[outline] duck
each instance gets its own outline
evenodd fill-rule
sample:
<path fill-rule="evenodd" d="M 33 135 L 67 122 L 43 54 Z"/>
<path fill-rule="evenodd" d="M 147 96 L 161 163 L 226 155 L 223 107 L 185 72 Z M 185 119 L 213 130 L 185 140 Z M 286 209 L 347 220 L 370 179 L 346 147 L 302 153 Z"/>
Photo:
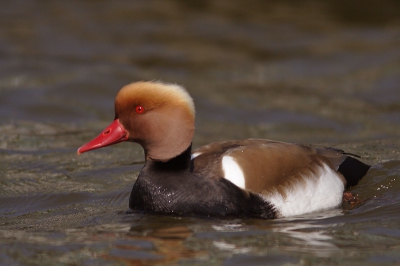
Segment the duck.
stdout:
<path fill-rule="evenodd" d="M 137 81 L 123 87 L 117 94 L 115 100 L 115 117 L 111 124 L 96 137 L 76 150 L 78 155 L 86 152 L 122 142 L 134 142 L 142 146 L 146 160 L 133 186 L 129 200 L 129 210 L 167 215 L 270 219 L 291 217 L 340 207 L 346 189 L 356 185 L 366 174 L 371 166 L 359 160 L 358 156 L 333 148 L 320 148 L 265 139 L 230 140 L 208 144 L 192 151 L 192 141 L 195 131 L 195 108 L 193 100 L 186 89 L 179 85 L 166 83 L 159 81 Z"/>

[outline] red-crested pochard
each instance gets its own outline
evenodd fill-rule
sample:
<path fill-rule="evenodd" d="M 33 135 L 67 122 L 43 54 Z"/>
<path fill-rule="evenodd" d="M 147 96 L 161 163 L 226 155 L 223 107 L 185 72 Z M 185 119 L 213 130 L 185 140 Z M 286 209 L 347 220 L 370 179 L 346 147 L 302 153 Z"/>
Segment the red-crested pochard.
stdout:
<path fill-rule="evenodd" d="M 137 142 L 143 147 L 146 161 L 134 185 L 130 196 L 129 205 L 131 209 L 167 214 L 217 216 L 248 217 L 271 219 L 298 215 L 338 207 L 342 202 L 343 193 L 346 188 L 356 185 L 370 167 L 341 150 L 330 148 L 318 148 L 263 139 L 252 139 L 214 143 L 199 148 L 192 153 L 191 144 L 195 129 L 195 110 L 193 100 L 185 89 L 180 86 L 158 82 L 136 82 L 123 87 L 115 98 L 115 120 L 97 137 L 78 149 L 78 154 L 124 141 Z"/>

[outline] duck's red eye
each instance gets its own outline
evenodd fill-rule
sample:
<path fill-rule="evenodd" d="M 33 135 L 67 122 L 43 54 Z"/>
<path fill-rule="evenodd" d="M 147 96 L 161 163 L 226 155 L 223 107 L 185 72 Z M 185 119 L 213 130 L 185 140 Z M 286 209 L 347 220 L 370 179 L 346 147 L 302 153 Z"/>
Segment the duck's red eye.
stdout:
<path fill-rule="evenodd" d="M 137 105 L 135 109 L 136 113 L 140 114 L 144 113 L 145 110 L 144 107 L 139 105 L 138 107 Z"/>

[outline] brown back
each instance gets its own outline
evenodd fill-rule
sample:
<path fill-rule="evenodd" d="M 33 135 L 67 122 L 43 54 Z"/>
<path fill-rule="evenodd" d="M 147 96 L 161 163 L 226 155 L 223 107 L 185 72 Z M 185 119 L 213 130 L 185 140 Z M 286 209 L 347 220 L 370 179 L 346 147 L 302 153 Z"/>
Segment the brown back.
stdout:
<path fill-rule="evenodd" d="M 193 171 L 208 178 L 212 172 L 211 178 L 219 178 L 224 176 L 222 169 L 222 160 L 223 156 L 232 156 L 242 169 L 245 179 L 245 188 L 257 192 L 265 191 L 296 179 L 300 179 L 306 175 L 310 175 L 321 167 L 323 163 L 336 170 L 346 157 L 342 151 L 328 148 L 324 149 L 275 141 L 260 139 L 247 139 L 247 140 L 213 143 L 199 148 L 193 152 L 201 154 L 193 160 Z"/>

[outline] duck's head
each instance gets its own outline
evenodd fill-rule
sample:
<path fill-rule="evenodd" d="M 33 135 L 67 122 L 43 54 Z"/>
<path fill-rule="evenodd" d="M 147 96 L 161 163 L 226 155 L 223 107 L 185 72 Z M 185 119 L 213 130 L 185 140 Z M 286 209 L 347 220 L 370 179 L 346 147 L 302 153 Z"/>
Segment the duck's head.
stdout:
<path fill-rule="evenodd" d="M 177 85 L 166 84 L 159 82 L 137 82 L 124 86 L 118 93 L 115 100 L 115 119 L 99 136 L 79 148 L 77 154 L 125 141 L 131 141 L 139 143 L 143 147 L 147 159 L 165 161 L 175 157 L 183 152 L 190 146 L 194 133 L 195 112 L 193 100 L 185 89 Z"/>

